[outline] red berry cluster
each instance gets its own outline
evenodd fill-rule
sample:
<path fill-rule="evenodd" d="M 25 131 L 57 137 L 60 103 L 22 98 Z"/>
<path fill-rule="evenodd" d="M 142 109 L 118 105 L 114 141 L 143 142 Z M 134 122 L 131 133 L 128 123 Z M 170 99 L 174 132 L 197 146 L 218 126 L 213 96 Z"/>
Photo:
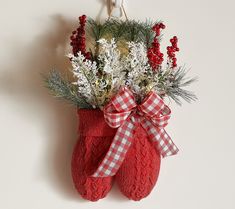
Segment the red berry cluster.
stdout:
<path fill-rule="evenodd" d="M 164 56 L 162 52 L 161 54 L 160 48 L 160 44 L 158 40 L 158 38 L 160 35 L 161 29 L 165 29 L 165 25 L 163 23 L 159 23 L 155 25 L 154 25 L 152 29 L 155 33 L 154 42 L 153 40 L 152 46 L 148 49 L 147 54 L 149 60 L 150 66 L 151 64 L 152 69 L 156 70 L 159 69 L 159 68 L 163 61 L 164 60 L 163 57 Z"/>
<path fill-rule="evenodd" d="M 167 49 L 168 58 L 170 63 L 171 63 L 173 68 L 177 67 L 177 58 L 175 56 L 175 52 L 178 52 L 179 50 L 177 43 L 178 43 L 178 39 L 175 35 L 171 40 L 170 38 L 171 46 L 168 46 Z"/>
<path fill-rule="evenodd" d="M 162 23 L 157 23 L 159 24 L 154 25 L 152 29 L 153 29 L 154 32 L 155 30 L 156 36 L 160 36 L 161 29 L 165 29 L 166 26 Z"/>
<path fill-rule="evenodd" d="M 86 15 L 83 15 L 79 17 L 79 21 L 80 25 L 77 29 L 78 30 L 73 31 L 71 36 L 70 38 L 71 42 L 70 44 L 72 47 L 73 54 L 76 56 L 79 51 L 87 58 L 85 59 L 90 59 L 91 57 L 91 56 L 90 52 L 86 52 L 86 46 L 85 29 L 86 19 Z"/>

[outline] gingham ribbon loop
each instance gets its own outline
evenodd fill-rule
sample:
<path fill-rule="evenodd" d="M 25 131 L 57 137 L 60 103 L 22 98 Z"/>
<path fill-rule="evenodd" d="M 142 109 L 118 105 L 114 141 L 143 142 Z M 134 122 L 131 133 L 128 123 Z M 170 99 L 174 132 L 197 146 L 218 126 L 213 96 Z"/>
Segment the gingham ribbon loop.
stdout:
<path fill-rule="evenodd" d="M 118 93 L 104 109 L 104 117 L 109 126 L 114 128 L 118 128 L 117 132 L 109 149 L 109 150 L 96 171 L 92 176 L 95 177 L 104 177 L 111 176 L 115 175 L 125 158 L 125 156 L 133 140 L 134 132 L 136 124 L 140 123 L 147 133 L 150 140 L 156 143 L 156 148 L 160 153 L 164 157 L 172 155 L 177 154 L 178 149 L 169 136 L 166 132 L 164 128 L 167 125 L 170 118 L 171 111 L 169 107 L 165 105 L 162 99 L 154 92 L 150 92 L 149 94 L 140 105 L 136 104 L 133 93 L 129 89 L 125 87 Z"/>

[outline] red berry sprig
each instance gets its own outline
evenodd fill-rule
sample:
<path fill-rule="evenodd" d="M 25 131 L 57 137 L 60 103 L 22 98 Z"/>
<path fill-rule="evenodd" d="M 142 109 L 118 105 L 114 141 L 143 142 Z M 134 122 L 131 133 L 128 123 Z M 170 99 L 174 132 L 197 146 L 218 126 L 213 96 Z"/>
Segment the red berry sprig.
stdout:
<path fill-rule="evenodd" d="M 161 29 L 165 29 L 166 26 L 162 23 L 157 23 L 159 24 L 155 24 L 152 29 L 154 30 L 152 31 L 155 31 L 156 36 L 160 36 Z"/>
<path fill-rule="evenodd" d="M 86 19 L 86 15 L 83 15 L 79 17 L 79 21 L 80 25 L 76 30 L 72 32 L 72 34 L 70 38 L 71 42 L 70 44 L 72 47 L 73 54 L 76 56 L 79 51 L 87 58 L 85 59 L 90 59 L 91 57 L 91 56 L 90 52 L 86 52 L 86 46 L 85 29 Z"/>
<path fill-rule="evenodd" d="M 173 68 L 177 67 L 177 58 L 175 56 L 175 52 L 178 52 L 179 50 L 177 43 L 178 45 L 178 39 L 175 35 L 172 39 L 170 39 L 171 44 L 172 45 L 167 47 L 168 60 L 168 64 L 172 63 L 171 64 L 172 69 Z"/>
<path fill-rule="evenodd" d="M 160 48 L 160 44 L 158 40 L 159 35 L 160 36 L 162 28 L 163 29 L 165 29 L 165 25 L 163 23 L 159 23 L 155 25 L 154 25 L 152 29 L 155 33 L 155 36 L 152 45 L 148 50 L 147 52 L 147 56 L 149 60 L 150 66 L 151 66 L 153 70 L 158 70 L 160 67 L 164 59 L 163 58 L 163 53 L 161 53 Z"/>

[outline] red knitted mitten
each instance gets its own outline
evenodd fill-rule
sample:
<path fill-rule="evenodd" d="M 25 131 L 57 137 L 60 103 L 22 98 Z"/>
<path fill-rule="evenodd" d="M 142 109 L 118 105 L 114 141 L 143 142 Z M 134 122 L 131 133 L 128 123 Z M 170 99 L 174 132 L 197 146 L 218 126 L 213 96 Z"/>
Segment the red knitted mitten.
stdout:
<path fill-rule="evenodd" d="M 78 130 L 80 137 L 74 149 L 72 160 L 72 175 L 75 186 L 77 190 L 81 195 L 82 197 L 91 201 L 96 201 L 100 199 L 105 197 L 110 190 L 112 185 L 112 177 L 98 178 L 91 177 L 97 168 L 100 162 L 104 157 L 107 152 L 110 145 L 115 134 L 116 130 L 109 127 L 104 120 L 103 113 L 99 110 L 89 110 L 81 109 L 78 110 L 79 122 L 79 126 Z"/>
<path fill-rule="evenodd" d="M 161 158 L 155 147 L 156 145 L 151 142 L 148 138 L 144 129 L 139 124 L 136 128 L 133 142 L 126 155 L 123 163 L 118 171 L 116 175 L 116 180 L 122 193 L 130 199 L 137 201 L 149 195 L 151 191 L 156 183 L 159 174 Z"/>

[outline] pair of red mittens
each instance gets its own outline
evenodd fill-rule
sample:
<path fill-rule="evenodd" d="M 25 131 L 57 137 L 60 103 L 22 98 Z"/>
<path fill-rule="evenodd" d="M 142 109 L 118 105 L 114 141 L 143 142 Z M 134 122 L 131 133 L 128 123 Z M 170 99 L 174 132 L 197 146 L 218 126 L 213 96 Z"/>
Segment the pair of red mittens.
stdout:
<path fill-rule="evenodd" d="M 72 160 L 72 175 L 74 184 L 77 190 L 83 198 L 92 201 L 96 201 L 106 196 L 111 189 L 114 180 L 116 181 L 121 192 L 129 199 L 137 201 L 149 195 L 157 181 L 160 169 L 161 156 L 155 149 L 155 145 L 149 140 L 145 131 L 140 125 L 135 128 L 134 140 L 127 153 L 124 161 L 115 176 L 105 177 L 92 177 L 92 175 L 96 170 L 108 151 L 116 132 L 116 130 L 107 125 L 104 119 L 103 112 L 99 110 L 78 109 L 79 124 L 78 131 L 80 136 L 73 153 Z"/>

